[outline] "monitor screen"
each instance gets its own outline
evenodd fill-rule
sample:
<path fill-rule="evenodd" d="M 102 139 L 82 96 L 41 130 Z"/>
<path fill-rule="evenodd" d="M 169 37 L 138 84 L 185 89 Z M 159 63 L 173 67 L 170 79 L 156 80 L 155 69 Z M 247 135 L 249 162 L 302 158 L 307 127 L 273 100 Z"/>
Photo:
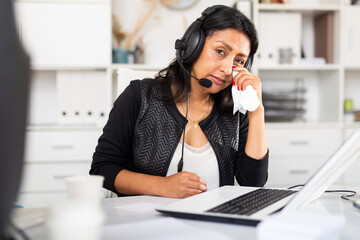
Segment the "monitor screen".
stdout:
<path fill-rule="evenodd" d="M 22 47 L 17 34 L 14 16 L 13 1 L 0 1 L 0 31 L 1 35 L 0 40 L 0 157 L 0 187 L 1 191 L 0 204 L 0 239 L 6 239 L 5 234 L 5 229 L 8 224 L 11 211 L 18 194 L 23 165 L 24 141 L 27 111 L 28 93 L 28 88 L 30 75 L 29 70 L 29 59 Z"/>

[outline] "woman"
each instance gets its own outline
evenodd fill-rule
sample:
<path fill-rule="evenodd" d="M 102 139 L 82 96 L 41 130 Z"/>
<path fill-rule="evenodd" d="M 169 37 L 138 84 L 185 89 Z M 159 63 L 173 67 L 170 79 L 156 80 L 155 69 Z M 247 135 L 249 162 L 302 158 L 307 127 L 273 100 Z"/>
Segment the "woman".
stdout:
<path fill-rule="evenodd" d="M 181 198 L 192 196 L 216 187 L 234 184 L 234 175 L 239 185 L 254 186 L 263 186 L 267 179 L 268 153 L 265 136 L 264 109 L 261 99 L 261 81 L 257 76 L 249 72 L 244 66 L 250 62 L 258 47 L 257 33 L 252 23 L 239 11 L 226 6 L 216 5 L 205 10 L 200 18 L 191 25 L 181 40 L 176 40 L 177 59 L 164 69 L 153 79 L 137 80 L 132 82 L 116 100 L 93 157 L 90 173 L 105 176 L 104 187 L 116 193 L 120 196 L 142 194 Z M 233 104 L 230 90 L 235 84 L 240 92 L 249 85 L 253 85 L 261 104 L 256 110 L 245 115 L 238 113 L 232 114 Z M 232 72 L 237 70 L 238 74 L 233 77 Z"/>

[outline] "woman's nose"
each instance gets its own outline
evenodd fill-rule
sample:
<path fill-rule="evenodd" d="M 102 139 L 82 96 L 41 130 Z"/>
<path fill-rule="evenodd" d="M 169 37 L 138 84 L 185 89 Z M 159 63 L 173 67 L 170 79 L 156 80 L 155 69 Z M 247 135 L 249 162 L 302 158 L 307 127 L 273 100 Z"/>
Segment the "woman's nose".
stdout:
<path fill-rule="evenodd" d="M 233 62 L 234 61 L 230 60 L 227 59 L 223 61 L 222 64 L 221 70 L 223 71 L 225 75 L 229 75 L 232 74 L 232 70 Z"/>

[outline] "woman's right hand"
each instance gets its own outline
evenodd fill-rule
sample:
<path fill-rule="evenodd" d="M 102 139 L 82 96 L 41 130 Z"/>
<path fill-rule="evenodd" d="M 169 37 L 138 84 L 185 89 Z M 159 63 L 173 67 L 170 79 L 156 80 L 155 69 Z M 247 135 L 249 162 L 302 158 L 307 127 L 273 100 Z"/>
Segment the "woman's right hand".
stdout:
<path fill-rule="evenodd" d="M 162 179 L 163 181 L 161 185 L 160 185 L 162 193 L 161 195 L 165 197 L 180 198 L 184 198 L 198 194 L 203 192 L 207 190 L 206 184 L 204 180 L 195 173 L 183 171 L 184 172 L 177 173 Z"/>

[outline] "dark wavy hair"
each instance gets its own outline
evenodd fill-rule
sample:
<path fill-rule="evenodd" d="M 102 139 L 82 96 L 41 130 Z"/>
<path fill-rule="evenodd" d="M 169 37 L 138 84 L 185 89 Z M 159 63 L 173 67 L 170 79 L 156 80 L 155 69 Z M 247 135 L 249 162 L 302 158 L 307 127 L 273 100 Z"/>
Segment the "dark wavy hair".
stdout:
<path fill-rule="evenodd" d="M 254 56 L 258 47 L 258 41 L 257 32 L 253 23 L 242 13 L 238 10 L 233 8 L 224 6 L 224 8 L 205 18 L 200 28 L 204 31 L 206 37 L 211 36 L 215 31 L 229 29 L 234 29 L 246 35 L 249 39 L 251 43 L 251 47 L 249 56 Z M 169 65 L 169 66 L 159 71 L 159 72 L 153 80 L 164 90 L 161 99 L 168 103 L 185 101 L 187 94 L 187 86 L 190 81 L 190 76 L 184 72 L 175 58 Z M 231 94 L 231 85 L 220 92 L 213 94 L 216 106 L 220 112 L 224 113 L 232 111 L 233 106 L 233 102 Z M 176 92 L 172 93 L 169 89 L 171 86 L 175 86 Z M 183 66 L 190 72 L 192 66 L 190 65 Z"/>

